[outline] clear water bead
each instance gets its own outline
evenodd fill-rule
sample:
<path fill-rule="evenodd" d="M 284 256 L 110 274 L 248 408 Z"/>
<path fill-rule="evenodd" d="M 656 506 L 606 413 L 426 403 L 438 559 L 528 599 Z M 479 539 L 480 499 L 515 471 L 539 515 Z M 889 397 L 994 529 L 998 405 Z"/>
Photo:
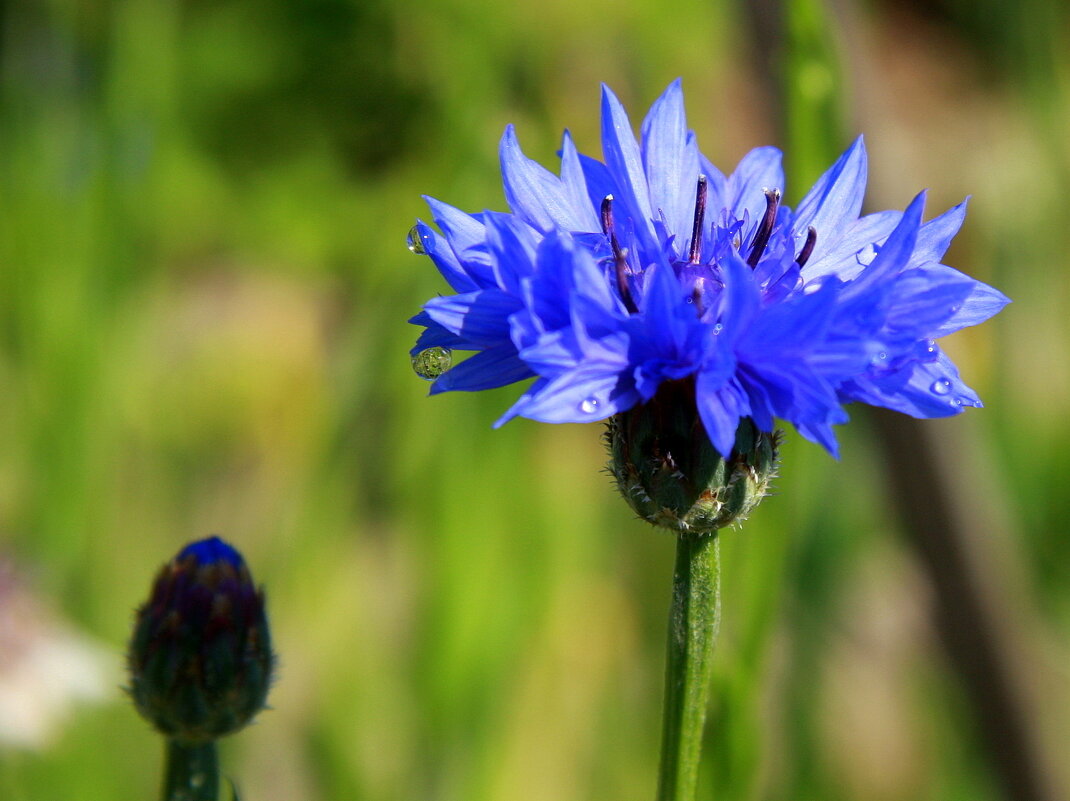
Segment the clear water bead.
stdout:
<path fill-rule="evenodd" d="M 598 399 L 590 397 L 583 400 L 580 405 L 580 410 L 585 414 L 591 414 L 595 413 L 600 405 Z"/>
<path fill-rule="evenodd" d="M 407 237 L 407 246 L 410 251 L 417 255 L 425 255 L 427 252 L 424 245 L 424 241 L 420 233 L 418 225 L 414 225 L 409 231 Z"/>
<path fill-rule="evenodd" d="M 414 371 L 417 376 L 427 381 L 433 381 L 447 371 L 452 363 L 452 350 L 438 346 L 424 349 L 412 356 L 411 363 Z"/>
<path fill-rule="evenodd" d="M 934 381 L 930 388 L 932 392 L 938 395 L 946 395 L 950 393 L 951 389 L 951 383 L 947 378 Z"/>

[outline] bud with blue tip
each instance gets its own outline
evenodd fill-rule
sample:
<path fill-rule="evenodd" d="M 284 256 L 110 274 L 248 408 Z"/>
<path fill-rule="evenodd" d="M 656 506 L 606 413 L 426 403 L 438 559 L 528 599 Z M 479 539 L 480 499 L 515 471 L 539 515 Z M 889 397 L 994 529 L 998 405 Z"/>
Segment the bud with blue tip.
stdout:
<path fill-rule="evenodd" d="M 189 544 L 161 568 L 153 584 L 150 599 L 138 611 L 129 650 L 130 693 L 140 713 L 169 739 L 187 743 L 205 743 L 243 728 L 265 706 L 274 663 L 262 589 L 257 589 L 239 552 L 216 536 Z"/>

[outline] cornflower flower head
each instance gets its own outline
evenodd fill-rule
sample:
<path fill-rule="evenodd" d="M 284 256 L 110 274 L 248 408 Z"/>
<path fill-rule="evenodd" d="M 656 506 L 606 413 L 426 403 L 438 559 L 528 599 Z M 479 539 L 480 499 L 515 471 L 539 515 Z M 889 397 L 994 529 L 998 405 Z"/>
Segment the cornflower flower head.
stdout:
<path fill-rule="evenodd" d="M 456 294 L 431 299 L 412 321 L 426 327 L 412 353 L 471 350 L 475 355 L 437 376 L 430 391 L 487 389 L 534 377 L 534 381 L 497 424 L 518 415 L 553 423 L 611 420 L 610 439 L 636 429 L 636 413 L 664 419 L 663 405 L 685 403 L 695 414 L 680 423 L 680 438 L 705 438 L 725 461 L 774 433 L 776 418 L 790 422 L 804 436 L 837 454 L 834 426 L 848 420 L 843 404 L 856 400 L 923 418 L 950 416 L 981 403 L 935 340 L 994 315 L 1009 301 L 1000 292 L 940 262 L 965 217 L 965 202 L 923 223 L 924 192 L 905 208 L 860 216 L 867 175 L 866 151 L 860 136 L 792 210 L 783 203 L 784 178 L 779 149 L 764 146 L 748 153 L 728 176 L 699 152 L 694 133 L 687 129 L 680 81 L 674 81 L 652 106 L 637 141 L 622 105 L 606 86 L 602 95 L 602 161 L 580 154 L 566 131 L 558 176 L 524 156 L 511 125 L 499 145 L 505 196 L 512 213 L 468 214 L 432 198 L 427 199 L 441 235 L 421 221 L 415 226 L 413 248 L 428 253 Z M 613 468 L 622 484 L 635 478 L 617 467 Z M 662 467 L 679 473 L 679 456 Z"/>

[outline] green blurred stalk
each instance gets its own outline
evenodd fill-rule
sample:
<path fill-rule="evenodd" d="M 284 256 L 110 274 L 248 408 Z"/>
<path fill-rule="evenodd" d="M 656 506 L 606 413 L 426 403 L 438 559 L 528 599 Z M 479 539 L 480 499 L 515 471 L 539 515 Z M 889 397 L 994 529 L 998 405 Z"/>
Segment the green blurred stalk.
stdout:
<path fill-rule="evenodd" d="M 661 801 L 692 801 L 695 795 L 703 732 L 711 682 L 714 649 L 720 621 L 720 592 L 719 538 L 715 535 L 680 535 L 677 541 L 668 634 L 662 746 L 657 799 Z"/>
<path fill-rule="evenodd" d="M 823 0 L 792 0 L 782 5 L 782 24 L 786 35 L 783 40 L 781 85 L 784 113 L 783 122 L 788 186 L 798 188 L 809 187 L 840 154 L 849 140 L 845 134 L 844 109 L 845 84 L 834 34 L 835 27 L 827 12 Z"/>
<path fill-rule="evenodd" d="M 219 771 L 217 749 L 214 741 L 199 743 L 184 743 L 168 737 L 166 748 L 166 762 L 164 783 L 160 801 L 218 801 Z"/>

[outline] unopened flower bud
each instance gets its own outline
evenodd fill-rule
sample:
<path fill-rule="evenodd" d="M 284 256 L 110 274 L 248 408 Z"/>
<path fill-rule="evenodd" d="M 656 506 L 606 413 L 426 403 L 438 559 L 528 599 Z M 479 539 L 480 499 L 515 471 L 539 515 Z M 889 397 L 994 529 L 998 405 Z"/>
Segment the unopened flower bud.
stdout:
<path fill-rule="evenodd" d="M 695 404 L 693 386 L 687 380 L 664 383 L 652 400 L 611 417 L 606 437 L 611 456 L 609 467 L 625 500 L 639 516 L 651 523 L 682 533 L 707 534 L 744 519 L 766 494 L 776 470 L 778 433 L 761 432 L 748 417 L 742 419 L 737 430 L 735 446 L 727 460 L 715 449 L 705 431 Z"/>
<path fill-rule="evenodd" d="M 155 580 L 149 601 L 138 610 L 129 650 L 130 693 L 140 713 L 163 734 L 174 739 L 194 743 L 215 739 L 243 728 L 265 705 L 274 664 L 262 590 L 256 587 L 239 552 L 216 536 L 187 545 L 173 560 L 162 567 Z"/>

